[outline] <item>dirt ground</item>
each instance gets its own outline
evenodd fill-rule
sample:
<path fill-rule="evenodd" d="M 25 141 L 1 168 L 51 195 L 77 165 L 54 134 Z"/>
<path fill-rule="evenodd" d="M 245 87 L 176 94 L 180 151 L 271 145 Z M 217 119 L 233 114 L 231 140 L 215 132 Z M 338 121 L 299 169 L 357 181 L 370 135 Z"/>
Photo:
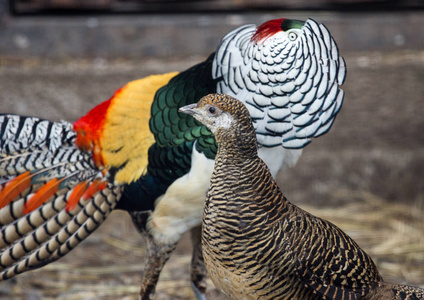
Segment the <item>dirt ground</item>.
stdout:
<path fill-rule="evenodd" d="M 314 141 L 308 146 L 296 167 L 279 176 L 279 183 L 287 197 L 293 202 L 321 217 L 331 220 L 355 239 L 373 258 L 385 280 L 424 286 L 424 135 L 422 131 L 424 127 L 424 51 L 383 53 L 371 52 L 344 54 L 348 68 L 348 74 L 344 87 L 346 94 L 343 108 L 330 132 Z M 0 112 L 33 115 L 55 120 L 62 119 L 74 121 L 94 106 L 112 95 L 113 91 L 127 82 L 151 74 L 175 70 L 180 71 L 202 60 L 201 56 L 182 59 L 135 61 L 118 60 L 108 61 L 102 59 L 62 61 L 8 59 L 3 61 L 0 70 Z M 0 299 L 136 299 L 144 264 L 144 241 L 134 229 L 126 213 L 117 211 L 91 236 L 63 259 L 39 270 L 26 273 L 0 284 Z M 158 287 L 156 299 L 194 299 L 189 282 L 189 267 L 191 248 L 189 239 L 186 235 L 162 273 Z M 209 282 L 208 299 L 225 299 Z"/>

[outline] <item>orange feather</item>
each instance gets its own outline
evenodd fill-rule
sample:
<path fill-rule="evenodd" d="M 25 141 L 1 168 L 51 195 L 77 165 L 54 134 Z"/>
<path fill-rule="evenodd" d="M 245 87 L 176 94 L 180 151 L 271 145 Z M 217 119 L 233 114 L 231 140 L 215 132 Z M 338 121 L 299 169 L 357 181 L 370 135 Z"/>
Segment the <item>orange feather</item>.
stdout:
<path fill-rule="evenodd" d="M 76 185 L 71 194 L 71 195 L 67 201 L 65 209 L 68 212 L 72 211 L 77 205 L 79 201 L 85 192 L 87 188 L 89 182 L 87 181 L 83 182 L 82 182 Z"/>
<path fill-rule="evenodd" d="M 39 207 L 58 191 L 60 183 L 64 180 L 58 180 L 56 177 L 48 182 L 37 191 L 24 205 L 23 210 L 23 215 L 27 214 L 31 212 Z"/>
<path fill-rule="evenodd" d="M 88 152 L 93 151 L 92 157 L 97 167 L 101 170 L 104 166 L 104 160 L 101 154 L 101 139 L 104 129 L 104 125 L 106 121 L 106 116 L 110 105 L 115 97 L 121 93 L 122 88 L 117 90 L 113 96 L 108 100 L 103 102 L 95 107 L 91 110 L 84 116 L 77 120 L 73 125 L 73 129 L 77 134 L 75 141 L 76 146 L 83 151 Z"/>
<path fill-rule="evenodd" d="M 30 171 L 28 171 L 7 182 L 5 185 L 3 189 L 0 193 L 0 209 L 6 206 L 11 202 L 24 191 L 31 186 L 31 180 L 32 176 L 30 175 Z"/>
<path fill-rule="evenodd" d="M 83 200 L 86 200 L 92 198 L 97 192 L 102 190 L 106 188 L 107 186 L 107 182 L 100 180 L 97 179 L 93 181 L 82 196 Z"/>

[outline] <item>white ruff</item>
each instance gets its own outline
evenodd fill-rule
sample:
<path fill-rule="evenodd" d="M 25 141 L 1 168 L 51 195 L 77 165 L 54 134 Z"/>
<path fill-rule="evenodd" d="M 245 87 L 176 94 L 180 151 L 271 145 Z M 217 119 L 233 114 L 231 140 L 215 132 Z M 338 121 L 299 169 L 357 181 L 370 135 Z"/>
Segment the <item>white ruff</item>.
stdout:
<path fill-rule="evenodd" d="M 253 121 L 259 145 L 270 147 L 282 146 L 288 149 L 300 149 L 306 146 L 313 137 L 317 137 L 327 132 L 331 127 L 336 116 L 342 105 L 344 94 L 340 87 L 343 84 L 346 72 L 344 60 L 340 56 L 335 42 L 326 28 L 309 19 L 305 23 L 302 29 L 290 29 L 285 32 L 281 31 L 257 43 L 250 41 L 257 28 L 253 25 L 247 25 L 236 29 L 224 37 L 213 62 L 213 69 L 212 73 L 214 78 L 222 78 L 217 87 L 217 92 L 227 94 L 240 100 L 247 106 Z"/>

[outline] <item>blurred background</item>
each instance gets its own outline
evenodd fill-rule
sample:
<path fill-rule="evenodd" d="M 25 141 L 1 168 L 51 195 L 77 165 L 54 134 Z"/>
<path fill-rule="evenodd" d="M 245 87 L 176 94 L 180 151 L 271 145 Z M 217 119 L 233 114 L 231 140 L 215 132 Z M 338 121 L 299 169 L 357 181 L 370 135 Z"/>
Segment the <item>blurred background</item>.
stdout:
<path fill-rule="evenodd" d="M 424 30 L 424 0 L 314 0 L 194 0 L 190 1 L 168 0 L 20 0 L 0 1 L 0 112 L 37 116 L 54 120 L 75 121 L 93 107 L 111 96 L 116 89 L 128 82 L 152 74 L 183 70 L 205 59 L 217 46 L 222 36 L 237 26 L 253 23 L 258 25 L 270 19 L 283 17 L 304 20 L 311 18 L 326 25 L 334 37 L 347 64 L 347 78 L 343 87 L 346 93 L 344 105 L 330 132 L 308 145 L 296 167 L 279 176 L 279 184 L 289 200 L 314 214 L 332 221 L 354 238 L 373 258 L 385 280 L 424 287 Z M 63 259 L 39 270 L 23 274 L 11 280 L 0 283 L 0 299 L 135 299 L 139 289 L 145 257 L 144 241 L 134 229 L 126 213 L 117 211 L 113 213 L 97 231 Z M 186 235 L 162 273 L 155 299 L 194 299 L 189 283 L 190 241 Z M 209 282 L 208 299 L 224 299 Z"/>

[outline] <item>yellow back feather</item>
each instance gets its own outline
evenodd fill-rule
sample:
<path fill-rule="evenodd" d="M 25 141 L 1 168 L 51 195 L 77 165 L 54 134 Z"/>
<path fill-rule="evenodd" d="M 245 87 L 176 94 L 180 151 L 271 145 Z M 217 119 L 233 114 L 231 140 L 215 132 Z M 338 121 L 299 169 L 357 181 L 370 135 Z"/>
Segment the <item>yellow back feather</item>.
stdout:
<path fill-rule="evenodd" d="M 114 95 L 107 113 L 104 129 L 101 139 L 101 149 L 105 164 L 107 168 L 114 167 L 120 168 L 115 177 L 115 181 L 119 183 L 129 183 L 135 181 L 143 174 L 148 162 L 148 149 L 155 141 L 154 137 L 149 128 L 150 111 L 154 96 L 158 89 L 168 83 L 170 79 L 178 74 L 178 72 L 149 76 L 148 77 L 130 82 Z"/>

